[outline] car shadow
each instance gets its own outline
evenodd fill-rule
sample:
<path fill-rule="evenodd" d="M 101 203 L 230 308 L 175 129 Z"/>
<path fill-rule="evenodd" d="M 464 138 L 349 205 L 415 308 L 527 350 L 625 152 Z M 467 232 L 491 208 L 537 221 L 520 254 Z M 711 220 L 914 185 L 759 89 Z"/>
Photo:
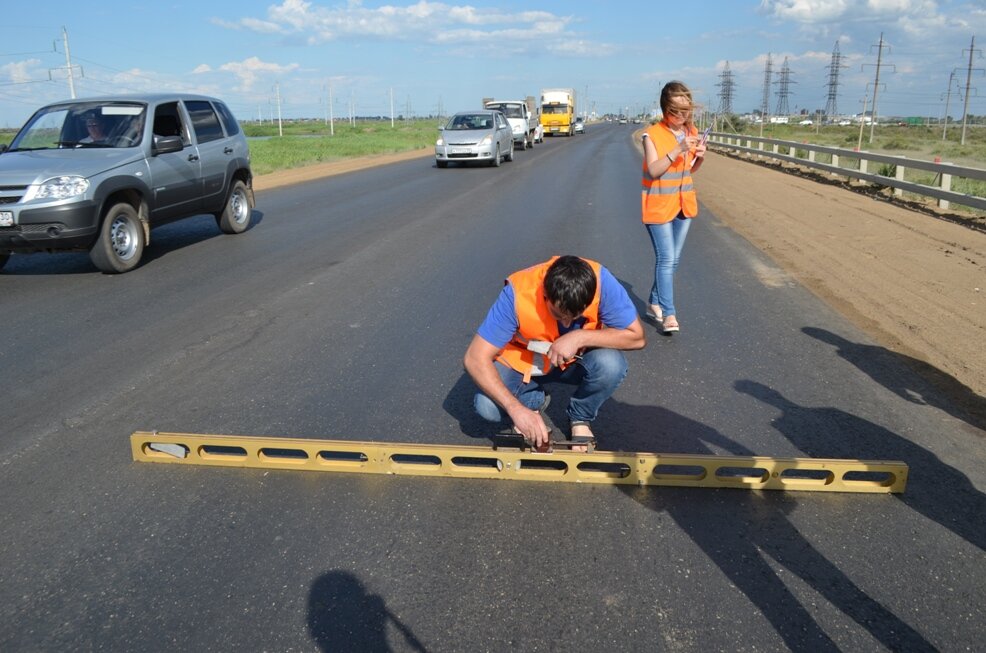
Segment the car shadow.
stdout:
<path fill-rule="evenodd" d="M 224 235 L 219 229 L 214 216 L 204 214 L 154 228 L 151 233 L 151 244 L 145 248 L 138 269 L 174 251 Z M 86 252 L 69 251 L 52 253 L 13 254 L 0 272 L 4 276 L 78 275 L 99 273 Z M 250 223 L 244 233 L 248 232 L 262 222 L 264 213 L 254 208 Z"/>

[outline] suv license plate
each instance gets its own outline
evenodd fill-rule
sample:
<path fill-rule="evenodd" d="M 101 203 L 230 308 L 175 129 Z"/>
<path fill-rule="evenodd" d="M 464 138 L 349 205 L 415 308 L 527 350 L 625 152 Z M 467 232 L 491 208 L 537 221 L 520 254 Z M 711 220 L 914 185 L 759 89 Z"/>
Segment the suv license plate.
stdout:
<path fill-rule="evenodd" d="M 0 227 L 8 227 L 13 225 L 13 211 L 0 211 Z"/>

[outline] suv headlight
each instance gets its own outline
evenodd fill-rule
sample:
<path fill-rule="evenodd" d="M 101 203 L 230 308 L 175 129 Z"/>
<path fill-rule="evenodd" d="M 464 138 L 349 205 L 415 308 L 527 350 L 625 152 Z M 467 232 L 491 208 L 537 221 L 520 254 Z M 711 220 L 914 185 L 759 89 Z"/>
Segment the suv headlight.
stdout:
<path fill-rule="evenodd" d="M 483 146 L 491 145 L 493 141 L 492 135 L 487 135 L 480 141 L 480 145 Z"/>
<path fill-rule="evenodd" d="M 31 186 L 25 195 L 24 200 L 43 199 L 68 199 L 85 193 L 90 185 L 88 179 L 78 176 L 61 176 L 46 180 L 40 184 Z"/>
<path fill-rule="evenodd" d="M 441 136 L 440 138 L 438 138 L 436 142 L 436 146 L 444 146 L 444 140 Z"/>

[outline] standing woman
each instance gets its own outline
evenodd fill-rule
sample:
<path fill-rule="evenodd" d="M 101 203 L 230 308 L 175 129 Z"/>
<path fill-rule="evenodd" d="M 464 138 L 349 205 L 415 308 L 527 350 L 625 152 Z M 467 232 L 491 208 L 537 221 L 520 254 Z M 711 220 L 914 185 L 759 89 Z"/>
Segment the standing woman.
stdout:
<path fill-rule="evenodd" d="M 662 88 L 660 102 L 663 117 L 660 122 L 646 129 L 643 136 L 642 220 L 648 231 L 655 250 L 655 280 L 651 290 L 647 315 L 660 323 L 664 333 L 669 334 L 680 331 L 673 299 L 673 280 L 692 218 L 698 214 L 698 204 L 691 176 L 702 166 L 706 147 L 692 121 L 693 104 L 691 91 L 681 81 L 671 81 Z"/>

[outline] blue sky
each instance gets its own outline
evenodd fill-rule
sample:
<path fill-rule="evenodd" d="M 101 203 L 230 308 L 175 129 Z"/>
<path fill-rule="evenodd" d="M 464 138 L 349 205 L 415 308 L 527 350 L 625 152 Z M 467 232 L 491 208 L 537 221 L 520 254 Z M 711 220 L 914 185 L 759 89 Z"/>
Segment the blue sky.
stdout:
<path fill-rule="evenodd" d="M 71 2 L 6 3 L 0 47 L 0 126 L 18 127 L 38 105 L 69 97 L 62 29 L 67 30 L 78 96 L 175 89 L 223 97 L 240 119 L 268 118 L 279 94 L 284 118 L 325 116 L 331 87 L 333 115 L 390 115 L 391 95 L 397 112 L 420 116 L 475 107 L 482 97 L 533 96 L 545 87 L 574 87 L 585 107 L 601 113 L 644 110 L 654 105 L 662 83 L 679 78 L 695 89 L 697 99 L 713 111 L 719 104 L 721 74 L 727 61 L 734 81 L 733 110 L 740 113 L 761 107 L 766 57 L 771 54 L 775 83 L 787 57 L 791 83 L 787 100 L 790 111 L 825 109 L 833 48 L 837 41 L 842 56 L 837 101 L 839 113 L 857 113 L 874 84 L 877 45 L 882 31 L 886 44 L 878 94 L 879 115 L 942 115 L 951 72 L 956 71 L 953 90 L 965 87 L 971 37 L 977 37 L 970 113 L 986 114 L 986 58 L 986 0 L 696 0 L 684 3 L 529 0 L 525 2 L 391 0 L 387 2 L 316 0 L 189 2 L 182 0 L 94 0 Z M 953 91 L 948 113 L 961 117 L 962 102 Z M 769 111 L 778 108 L 780 84 L 771 85 Z"/>

